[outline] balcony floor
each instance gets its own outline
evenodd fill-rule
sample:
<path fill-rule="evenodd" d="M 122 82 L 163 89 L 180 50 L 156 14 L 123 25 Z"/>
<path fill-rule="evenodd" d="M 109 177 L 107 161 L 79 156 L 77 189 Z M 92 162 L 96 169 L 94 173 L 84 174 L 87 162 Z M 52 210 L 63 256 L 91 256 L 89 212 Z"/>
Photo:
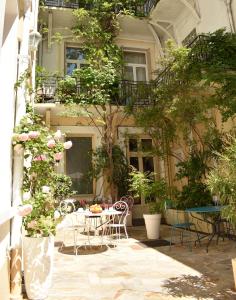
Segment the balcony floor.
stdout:
<path fill-rule="evenodd" d="M 190 250 L 187 244 L 183 245 L 177 244 L 173 245 L 170 250 L 169 246 L 150 248 L 139 242 L 146 239 L 145 227 L 133 227 L 128 230 L 131 238 L 122 239 L 118 247 L 108 249 L 95 246 L 92 250 L 80 248 L 77 256 L 73 254 L 72 236 L 64 250 L 58 251 L 63 237 L 60 232 L 56 237 L 55 256 L 55 266 L 53 278 L 53 283 L 48 300 L 56 300 L 60 299 L 67 300 L 133 300 L 202 299 L 211 299 L 215 300 L 236 299 L 236 294 L 234 290 L 233 276 L 231 264 L 231 258 L 236 257 L 236 242 L 227 240 L 219 242 L 217 247 L 214 240 L 207 254 L 204 245 L 199 246 Z M 161 232 L 161 238 L 167 240 L 170 236 L 170 227 L 162 225 Z"/>

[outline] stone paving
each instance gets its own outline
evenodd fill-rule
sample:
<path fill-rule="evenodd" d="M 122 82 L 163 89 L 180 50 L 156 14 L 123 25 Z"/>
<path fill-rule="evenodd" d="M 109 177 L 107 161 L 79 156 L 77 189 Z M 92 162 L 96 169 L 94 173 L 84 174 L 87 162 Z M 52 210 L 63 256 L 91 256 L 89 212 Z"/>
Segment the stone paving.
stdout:
<path fill-rule="evenodd" d="M 160 300 L 195 299 L 220 300 L 235 299 L 233 277 L 230 259 L 236 256 L 236 241 L 222 241 L 216 246 L 214 240 L 207 254 L 204 245 L 191 249 L 186 245 L 174 244 L 171 248 L 166 246 L 150 248 L 139 242 L 146 239 L 145 227 L 134 227 L 129 230 L 130 238 L 121 240 L 118 246 L 113 248 L 101 247 L 79 248 L 77 257 L 69 240 L 66 248 L 60 249 L 62 238 L 60 234 L 56 237 L 55 256 L 55 265 L 53 279 L 53 283 L 48 300 L 118 300 Z M 170 235 L 170 227 L 162 225 L 161 232 L 161 238 L 169 240 Z"/>

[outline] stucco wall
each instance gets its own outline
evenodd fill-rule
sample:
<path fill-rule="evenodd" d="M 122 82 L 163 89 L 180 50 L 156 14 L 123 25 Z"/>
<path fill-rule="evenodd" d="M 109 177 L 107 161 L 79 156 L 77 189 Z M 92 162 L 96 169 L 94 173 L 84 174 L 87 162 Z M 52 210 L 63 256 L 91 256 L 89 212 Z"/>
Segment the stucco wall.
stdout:
<path fill-rule="evenodd" d="M 4 25 L 2 33 L 2 43 L 0 61 L 0 80 L 2 88 L 1 91 L 1 99 L 0 122 L 1 133 L 0 170 L 0 203 L 1 211 L 5 211 L 9 209 L 11 205 L 12 179 L 12 164 L 11 141 L 14 123 L 14 86 L 17 76 L 17 38 L 16 40 L 18 26 L 17 9 L 17 1 L 6 1 L 6 10 L 0 10 L 1 15 L 0 19 L 4 18 Z M 9 221 L 0 226 L 0 299 L 9 300 L 9 295 L 8 268 L 7 249 L 10 242 L 10 223 Z"/>

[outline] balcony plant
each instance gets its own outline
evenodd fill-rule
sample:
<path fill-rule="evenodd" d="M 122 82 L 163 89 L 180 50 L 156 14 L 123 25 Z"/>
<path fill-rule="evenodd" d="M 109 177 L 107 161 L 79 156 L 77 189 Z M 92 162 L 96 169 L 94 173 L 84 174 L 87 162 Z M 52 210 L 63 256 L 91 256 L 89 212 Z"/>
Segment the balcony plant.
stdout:
<path fill-rule="evenodd" d="M 167 185 L 164 179 L 154 180 L 153 174 L 140 172 L 134 169 L 130 174 L 130 191 L 134 193 L 134 197 L 144 197 L 146 202 L 148 206 L 149 213 L 143 215 L 144 217 L 147 233 L 147 237 L 150 239 L 158 239 L 160 235 L 160 231 L 161 215 L 165 208 L 165 202 L 168 198 L 168 190 Z"/>
<path fill-rule="evenodd" d="M 25 235 L 23 239 L 24 275 L 27 294 L 30 299 L 43 299 L 47 296 L 47 292 L 51 282 L 53 252 L 54 244 L 54 237 L 57 225 L 60 221 L 60 214 L 57 209 L 61 199 L 70 195 L 70 191 L 71 181 L 63 175 L 57 175 L 54 169 L 62 158 L 64 150 L 68 149 L 72 146 L 71 142 L 62 143 L 61 139 L 62 135 L 60 131 L 53 132 L 41 121 L 41 117 L 30 112 L 25 115 L 16 129 L 13 138 L 13 144 L 16 151 L 22 151 L 24 154 L 23 195 L 23 203 L 32 205 L 33 209 L 31 213 L 23 218 L 23 224 Z M 33 282 L 37 277 L 37 281 Z M 60 183 L 60 188 L 57 187 Z"/>

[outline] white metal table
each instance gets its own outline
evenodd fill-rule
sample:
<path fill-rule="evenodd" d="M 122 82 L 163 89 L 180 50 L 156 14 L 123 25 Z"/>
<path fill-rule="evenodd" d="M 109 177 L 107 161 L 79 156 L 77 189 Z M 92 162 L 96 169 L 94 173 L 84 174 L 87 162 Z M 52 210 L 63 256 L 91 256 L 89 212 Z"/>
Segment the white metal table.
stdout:
<path fill-rule="evenodd" d="M 80 210 L 80 209 L 75 212 L 72 214 L 76 216 L 76 218 L 79 225 L 81 218 L 84 218 L 83 222 L 84 226 L 84 232 L 86 232 L 87 236 L 88 243 L 91 247 L 91 237 L 90 232 L 94 230 L 94 234 L 93 237 L 100 237 L 98 244 L 102 246 L 104 245 L 104 227 L 108 224 L 113 222 L 115 217 L 116 216 L 122 214 L 122 212 L 114 209 L 106 209 L 104 210 L 100 213 L 94 213 L 88 210 Z M 75 249 L 76 249 L 81 246 L 77 246 L 77 236 L 76 234 L 75 243 Z M 99 234 L 99 230 L 101 230 L 102 231 L 101 236 Z M 77 229 L 81 228 L 81 224 Z M 107 242 L 105 245 L 108 246 Z"/>

